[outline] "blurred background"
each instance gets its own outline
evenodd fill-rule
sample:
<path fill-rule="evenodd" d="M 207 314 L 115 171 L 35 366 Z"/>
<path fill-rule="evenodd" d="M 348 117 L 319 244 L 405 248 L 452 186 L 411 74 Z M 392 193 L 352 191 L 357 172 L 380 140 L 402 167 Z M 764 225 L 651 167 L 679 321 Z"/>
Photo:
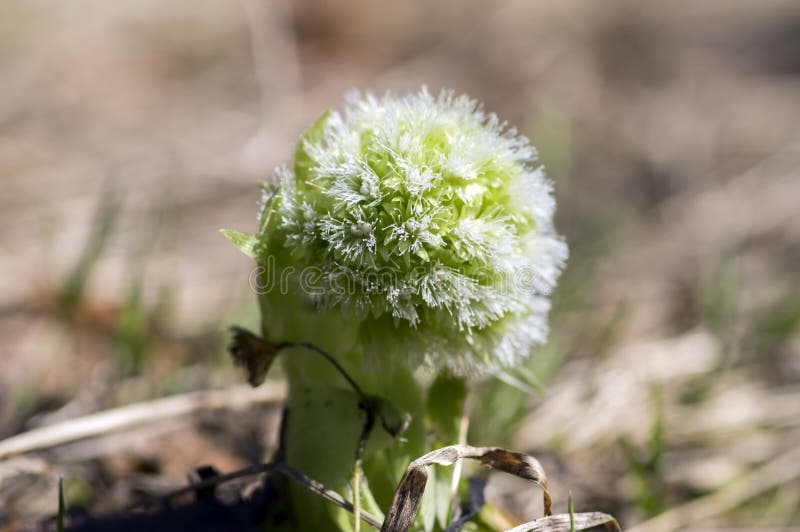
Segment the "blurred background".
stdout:
<path fill-rule="evenodd" d="M 208 463 L 226 472 L 260 460 L 274 447 L 281 384 L 250 391 L 225 352 L 229 324 L 257 327 L 257 309 L 247 281 L 252 264 L 218 233 L 219 227 L 255 231 L 259 181 L 291 156 L 300 131 L 352 89 L 399 92 L 447 87 L 470 95 L 533 139 L 556 186 L 558 228 L 571 245 L 570 263 L 555 294 L 551 340 L 526 367 L 536 385 L 531 393 L 493 382 L 485 383 L 469 437 L 475 444 L 503 444 L 538 455 L 550 477 L 557 511 L 564 511 L 571 491 L 576 511 L 605 510 L 633 530 L 800 530 L 800 63 L 800 5 L 794 0 L 721 0 L 664 2 L 567 0 L 483 2 L 472 0 L 382 2 L 301 0 L 117 0 L 4 0 L 0 10 L 0 439 L 32 431 L 34 438 L 0 441 L 0 528 L 19 529 L 57 511 L 57 475 L 63 474 L 68 504 L 98 513 L 122 510 L 146 495 L 181 486 L 194 468 Z M 122 412 L 96 437 L 92 430 L 64 439 L 64 427 L 86 430 L 85 415 L 131 404 L 145 405 L 144 417 Z M 525 513 L 533 492 L 509 481 L 490 481 L 488 495 Z M 151 401 L 176 395 L 182 411 Z M 39 428 L 59 427 L 55 441 Z M 506 442 L 490 438 L 496 430 L 510 435 Z M 195 392 L 232 389 L 209 397 Z"/>

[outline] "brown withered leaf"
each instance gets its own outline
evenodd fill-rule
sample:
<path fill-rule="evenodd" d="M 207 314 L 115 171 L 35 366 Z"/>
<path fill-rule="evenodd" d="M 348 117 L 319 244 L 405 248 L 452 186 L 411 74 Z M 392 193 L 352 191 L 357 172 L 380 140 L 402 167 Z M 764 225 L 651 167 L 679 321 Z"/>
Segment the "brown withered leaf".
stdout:
<path fill-rule="evenodd" d="M 385 431 L 394 438 L 400 438 L 407 429 L 411 421 L 411 415 L 398 409 L 398 408 L 386 399 L 376 396 L 369 396 L 369 407 L 374 409 L 374 413 L 378 416 Z"/>
<path fill-rule="evenodd" d="M 494 447 L 474 447 L 466 445 L 453 445 L 436 450 L 415 460 L 409 465 L 394 494 L 381 530 L 383 532 L 406 532 L 415 520 L 428 479 L 430 467 L 434 465 L 450 466 L 465 458 L 477 460 L 486 467 L 506 472 L 535 483 L 543 489 L 545 515 L 551 515 L 551 501 L 547 486 L 547 479 L 541 464 L 531 456 Z"/>
<path fill-rule="evenodd" d="M 505 532 L 569 532 L 571 529 L 570 514 L 559 514 L 541 518 L 518 526 Z M 621 529 L 616 519 L 607 514 L 599 512 L 587 512 L 585 513 L 574 513 L 573 516 L 575 530 L 583 530 L 598 526 L 603 525 L 605 530 L 619 532 Z"/>
<path fill-rule="evenodd" d="M 249 384 L 254 387 L 261 385 L 276 357 L 280 347 L 265 340 L 253 333 L 241 327 L 231 326 L 232 338 L 228 348 L 236 365 L 244 367 L 246 371 Z"/>

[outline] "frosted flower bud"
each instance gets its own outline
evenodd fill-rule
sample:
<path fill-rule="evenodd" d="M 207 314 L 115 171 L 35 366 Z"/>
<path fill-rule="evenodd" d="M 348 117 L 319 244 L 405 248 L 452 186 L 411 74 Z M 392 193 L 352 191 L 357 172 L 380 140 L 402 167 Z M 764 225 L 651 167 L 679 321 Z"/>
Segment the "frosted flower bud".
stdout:
<path fill-rule="evenodd" d="M 343 111 L 328 111 L 301 139 L 292 168 L 281 168 L 264 195 L 260 231 L 248 245 L 259 264 L 274 263 L 278 270 L 314 268 L 321 273 L 314 291 L 294 289 L 290 297 L 313 302 L 320 313 L 339 313 L 342 325 L 356 327 L 356 345 L 370 361 L 383 364 L 410 363 L 461 375 L 484 373 L 518 364 L 546 339 L 549 296 L 567 257 L 567 247 L 552 226 L 554 203 L 552 188 L 528 139 L 502 124 L 494 114 L 485 113 L 474 100 L 444 91 L 436 98 L 424 90 L 404 97 L 352 95 Z M 287 303 L 262 295 L 262 310 Z M 274 308 L 274 315 L 288 311 Z"/>

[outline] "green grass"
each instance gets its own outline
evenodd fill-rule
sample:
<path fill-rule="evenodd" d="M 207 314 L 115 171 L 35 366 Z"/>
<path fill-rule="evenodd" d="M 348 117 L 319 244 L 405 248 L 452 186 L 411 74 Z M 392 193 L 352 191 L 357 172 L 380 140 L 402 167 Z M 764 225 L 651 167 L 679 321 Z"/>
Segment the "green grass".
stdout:
<path fill-rule="evenodd" d="M 64 530 L 65 504 L 63 484 L 63 475 L 60 475 L 58 482 L 58 505 L 57 524 L 57 528 L 58 532 L 63 532 Z"/>
<path fill-rule="evenodd" d="M 663 512 L 667 506 L 666 496 L 667 488 L 664 478 L 663 463 L 665 448 L 665 441 L 662 394 L 660 386 L 653 386 L 651 394 L 651 401 L 653 413 L 648 439 L 644 449 L 639 449 L 625 437 L 620 440 L 620 445 L 626 460 L 628 468 L 628 474 L 634 486 L 634 503 L 647 518 L 653 517 Z"/>

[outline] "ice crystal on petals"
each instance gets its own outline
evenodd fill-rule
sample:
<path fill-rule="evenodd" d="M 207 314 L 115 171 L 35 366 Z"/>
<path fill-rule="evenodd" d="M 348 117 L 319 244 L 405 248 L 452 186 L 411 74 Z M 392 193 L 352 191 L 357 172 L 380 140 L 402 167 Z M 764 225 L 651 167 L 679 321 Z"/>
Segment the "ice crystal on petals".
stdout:
<path fill-rule="evenodd" d="M 460 374 L 484 372 L 517 364 L 546 339 L 549 296 L 567 257 L 566 245 L 553 229 L 552 218 L 555 207 L 551 184 L 536 161 L 536 151 L 527 140 L 486 112 L 473 100 L 447 92 L 434 96 L 424 90 L 404 97 L 351 94 L 344 110 L 327 113 L 301 140 L 293 169 L 280 168 L 262 197 L 259 263 L 278 259 L 278 267 L 318 268 L 323 285 L 310 296 L 322 312 L 345 312 L 371 340 L 362 349 L 375 360 L 408 356 L 410 361 Z"/>

